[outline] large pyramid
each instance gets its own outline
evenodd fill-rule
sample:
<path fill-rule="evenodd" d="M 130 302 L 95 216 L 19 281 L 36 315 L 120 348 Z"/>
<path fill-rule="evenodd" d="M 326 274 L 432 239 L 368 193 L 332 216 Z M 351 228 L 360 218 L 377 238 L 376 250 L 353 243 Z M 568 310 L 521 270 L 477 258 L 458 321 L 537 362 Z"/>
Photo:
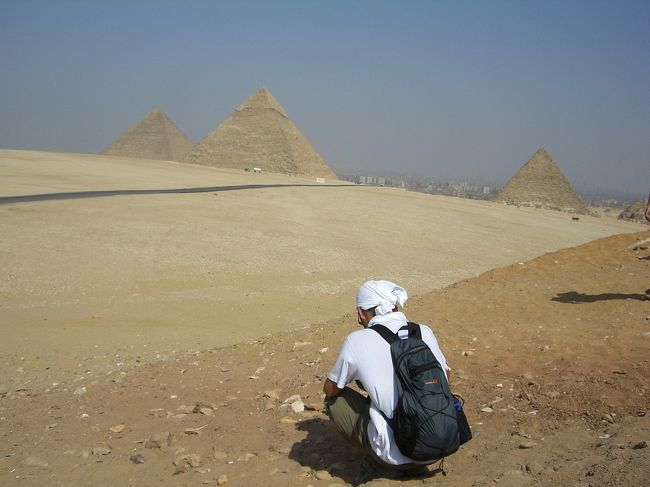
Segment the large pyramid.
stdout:
<path fill-rule="evenodd" d="M 588 213 L 587 208 L 582 200 L 572 187 L 562 172 L 545 149 L 541 147 L 530 159 L 507 183 L 496 196 L 495 201 L 516 205 L 546 208 L 575 213 Z"/>
<path fill-rule="evenodd" d="M 185 162 L 221 167 L 247 169 L 258 167 L 264 171 L 269 172 L 337 179 L 337 177 L 291 120 L 284 109 L 266 87 L 262 87 L 237 108 L 231 115 L 197 144 L 184 158 Z"/>
<path fill-rule="evenodd" d="M 107 155 L 179 161 L 183 158 L 192 147 L 192 143 L 178 127 L 160 110 L 154 109 L 145 117 L 130 128 L 101 153 Z"/>

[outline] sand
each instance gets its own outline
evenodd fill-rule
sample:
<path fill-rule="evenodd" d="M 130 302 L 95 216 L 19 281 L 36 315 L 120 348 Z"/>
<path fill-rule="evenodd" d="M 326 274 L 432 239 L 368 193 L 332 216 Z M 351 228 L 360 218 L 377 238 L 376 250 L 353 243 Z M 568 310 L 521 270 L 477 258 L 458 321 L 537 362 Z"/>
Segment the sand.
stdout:
<path fill-rule="evenodd" d="M 367 486 L 416 486 L 424 483 L 452 487 L 509 486 L 641 486 L 650 475 L 647 444 L 650 437 L 649 404 L 650 368 L 648 357 L 650 306 L 643 291 L 650 279 L 650 232 L 614 236 L 494 270 L 412 299 L 408 306 L 409 318 L 432 325 L 452 369 L 452 389 L 465 398 L 465 411 L 477 437 L 444 461 L 447 475 L 433 474 L 423 479 L 401 481 L 377 479 Z M 225 346 L 113 373 L 109 376 L 54 387 L 49 392 L 10 388 L 0 395 L 0 439 L 4 445 L 0 463 L 0 485 L 112 485 L 173 486 L 202 485 L 332 487 L 353 484 L 362 464 L 360 454 L 341 439 L 322 411 L 322 383 L 346 334 L 358 328 L 352 314 L 296 330 L 273 333 L 248 342 Z M 293 414 L 281 402 L 298 393 L 309 409 Z M 179 474 L 173 461 L 187 454 L 194 464 Z M 147 439 L 171 438 L 160 446 Z"/>
<path fill-rule="evenodd" d="M 0 152 L 0 346 L 1 362 L 0 384 L 35 389 L 49 388 L 51 384 L 100 378 L 122 368 L 243 341 L 332 319 L 353 308 L 354 289 L 367 278 L 388 278 L 403 284 L 412 295 L 423 294 L 490 269 L 526 260 L 545 253 L 609 235 L 643 229 L 641 225 L 583 216 L 577 221 L 564 213 L 511 207 L 504 205 L 328 181 L 324 184 L 281 175 L 251 173 L 171 162 L 90 155 L 4 150 Z"/>

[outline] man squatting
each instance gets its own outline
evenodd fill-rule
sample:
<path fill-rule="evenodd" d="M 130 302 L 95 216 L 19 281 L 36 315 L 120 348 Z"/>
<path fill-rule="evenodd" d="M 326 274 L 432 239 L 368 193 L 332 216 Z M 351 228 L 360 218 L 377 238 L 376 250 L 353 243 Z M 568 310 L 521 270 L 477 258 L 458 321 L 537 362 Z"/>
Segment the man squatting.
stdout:
<path fill-rule="evenodd" d="M 371 463 L 386 471 L 406 476 L 422 475 L 428 471 L 422 462 L 417 462 L 401 454 L 394 440 L 393 431 L 382 414 L 391 419 L 397 403 L 395 377 L 389 344 L 377 333 L 369 328 L 380 323 L 395 333 L 409 321 L 397 307 L 403 308 L 408 298 L 406 290 L 392 282 L 384 280 L 372 280 L 366 282 L 360 287 L 356 299 L 358 322 L 364 328 L 349 334 L 345 339 L 338 357 L 324 384 L 325 402 L 329 416 L 339 431 L 348 441 L 369 455 Z M 429 346 L 447 376 L 449 371 L 446 360 L 431 329 L 427 326 L 421 325 L 422 340 Z M 359 381 L 367 393 L 368 398 L 345 385 L 355 380 Z"/>

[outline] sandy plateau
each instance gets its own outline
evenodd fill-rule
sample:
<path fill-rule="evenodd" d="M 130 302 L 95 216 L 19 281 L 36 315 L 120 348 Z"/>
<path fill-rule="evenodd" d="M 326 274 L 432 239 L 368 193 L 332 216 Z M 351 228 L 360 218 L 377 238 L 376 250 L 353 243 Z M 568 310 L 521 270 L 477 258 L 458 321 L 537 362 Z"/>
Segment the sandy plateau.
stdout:
<path fill-rule="evenodd" d="M 339 440 L 320 409 L 320 387 L 344 335 L 356 327 L 352 316 L 355 288 L 367 278 L 388 278 L 403 284 L 413 296 L 406 311 L 410 318 L 431 324 L 453 370 L 453 388 L 466 398 L 468 418 L 480 436 L 444 462 L 449 475 L 401 482 L 381 480 L 372 485 L 418 485 L 422 482 L 454 486 L 509 485 L 642 485 L 650 475 L 648 412 L 650 304 L 643 291 L 650 286 L 650 235 L 647 226 L 587 216 L 575 220 L 568 214 L 329 181 L 325 182 L 176 163 L 103 156 L 1 150 L 0 167 L 0 485 L 218 485 L 284 486 L 350 485 L 358 471 L 359 455 Z M 308 409 L 296 414 L 282 401 L 298 393 Z"/>

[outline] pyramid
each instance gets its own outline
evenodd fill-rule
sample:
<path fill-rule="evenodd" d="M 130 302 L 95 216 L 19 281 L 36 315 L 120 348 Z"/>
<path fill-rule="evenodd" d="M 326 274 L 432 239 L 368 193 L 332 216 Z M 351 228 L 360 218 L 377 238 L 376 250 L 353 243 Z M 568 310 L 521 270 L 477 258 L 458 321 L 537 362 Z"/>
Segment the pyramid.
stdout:
<path fill-rule="evenodd" d="M 287 113 L 266 87 L 262 87 L 237 108 L 231 115 L 197 144 L 184 158 L 184 162 L 228 168 L 250 169 L 256 167 L 268 172 L 337 179 L 334 173 L 290 119 Z"/>
<path fill-rule="evenodd" d="M 192 143 L 185 135 L 162 111 L 155 109 L 130 128 L 103 151 L 102 154 L 119 156 L 179 161 L 183 158 L 192 147 Z"/>
<path fill-rule="evenodd" d="M 546 208 L 575 213 L 588 213 L 586 206 L 580 197 L 571 186 L 567 179 L 548 153 L 544 148 L 540 148 L 530 159 L 507 183 L 495 197 L 495 201 L 516 205 Z"/>

